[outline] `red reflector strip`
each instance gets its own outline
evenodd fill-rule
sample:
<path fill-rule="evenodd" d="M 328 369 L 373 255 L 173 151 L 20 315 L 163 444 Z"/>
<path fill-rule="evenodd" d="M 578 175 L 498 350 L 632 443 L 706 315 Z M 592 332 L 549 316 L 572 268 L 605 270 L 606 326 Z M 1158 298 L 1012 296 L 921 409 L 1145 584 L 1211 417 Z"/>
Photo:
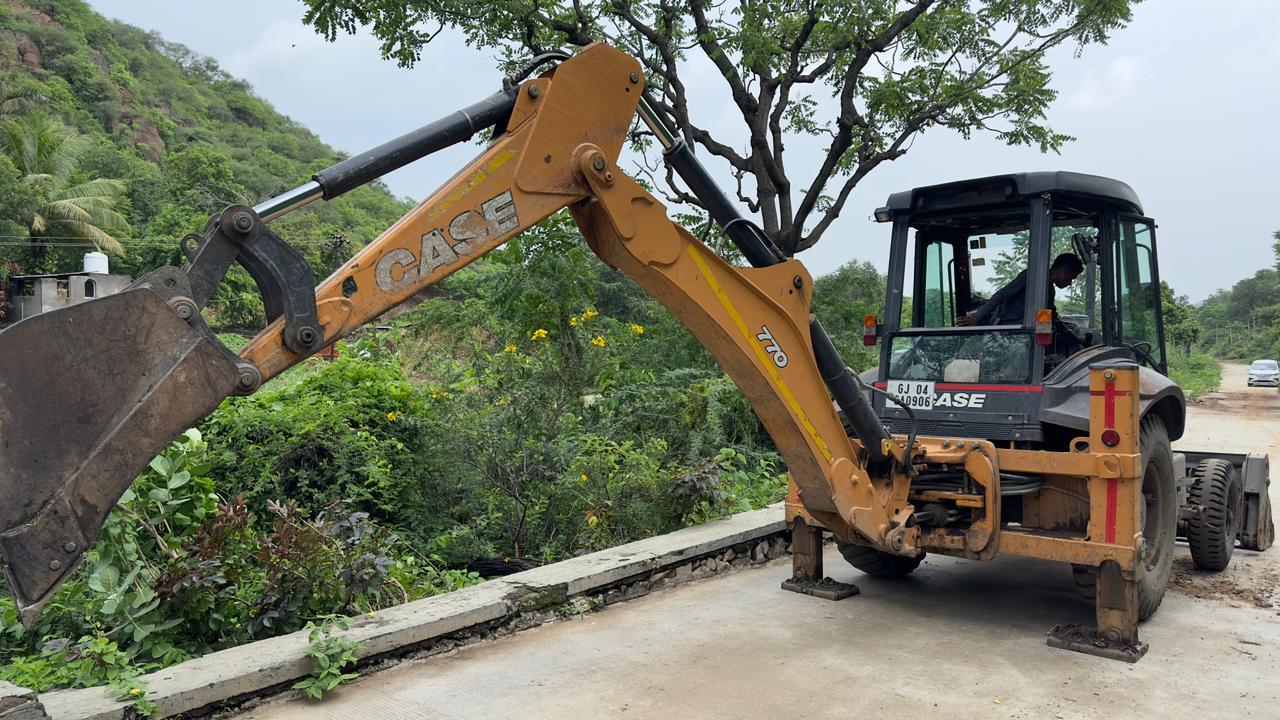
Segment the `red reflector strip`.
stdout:
<path fill-rule="evenodd" d="M 1111 544 L 1116 543 L 1116 528 L 1118 493 L 1118 484 L 1117 479 L 1113 478 L 1108 480 L 1106 502 L 1105 537 L 1105 542 Z"/>
<path fill-rule="evenodd" d="M 935 383 L 935 391 L 971 391 L 1043 393 L 1044 387 L 1039 385 L 1013 385 L 991 384 L 949 383 Z M 873 382 L 874 387 L 882 389 L 887 388 L 887 383 L 882 381 Z"/>

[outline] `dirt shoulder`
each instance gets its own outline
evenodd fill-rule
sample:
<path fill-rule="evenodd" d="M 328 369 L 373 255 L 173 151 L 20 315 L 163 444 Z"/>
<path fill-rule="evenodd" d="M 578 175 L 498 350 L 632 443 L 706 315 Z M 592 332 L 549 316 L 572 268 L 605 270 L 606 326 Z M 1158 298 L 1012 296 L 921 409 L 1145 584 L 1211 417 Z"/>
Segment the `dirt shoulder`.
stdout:
<path fill-rule="evenodd" d="M 1186 432 L 1174 449 L 1268 454 L 1271 461 L 1273 480 L 1271 491 L 1273 509 L 1280 506 L 1280 483 L 1273 479 L 1280 469 L 1280 390 L 1273 388 L 1251 388 L 1247 386 L 1247 365 L 1223 363 L 1222 385 L 1219 391 L 1206 395 L 1189 405 Z M 1241 607 L 1268 609 L 1280 607 L 1280 550 L 1261 553 L 1238 550 L 1229 568 L 1221 573 L 1206 573 L 1196 570 L 1186 552 L 1180 552 L 1175 561 L 1171 590 L 1199 598 Z"/>

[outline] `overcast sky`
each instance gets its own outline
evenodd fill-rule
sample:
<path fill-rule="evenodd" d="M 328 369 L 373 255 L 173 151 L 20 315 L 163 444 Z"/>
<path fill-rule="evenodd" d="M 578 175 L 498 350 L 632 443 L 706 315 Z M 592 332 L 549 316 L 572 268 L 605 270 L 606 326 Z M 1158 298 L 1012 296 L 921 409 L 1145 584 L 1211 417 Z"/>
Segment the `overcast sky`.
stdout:
<path fill-rule="evenodd" d="M 1048 115 L 1054 129 L 1077 137 L 1058 156 L 1007 146 L 983 136 L 967 141 L 941 128 L 921 135 L 905 157 L 875 170 L 853 193 L 841 217 L 816 247 L 799 256 L 815 275 L 827 272 L 852 259 L 867 259 L 883 269 L 888 255 L 887 230 L 867 218 L 894 191 L 961 178 L 1030 170 L 1060 169 L 1105 175 L 1127 181 L 1141 197 L 1147 214 L 1157 219 L 1162 278 L 1196 301 L 1272 263 L 1271 233 L 1280 228 L 1280 205 L 1275 201 L 1280 167 L 1280 82 L 1280 3 L 1275 0 L 1150 0 L 1136 7 L 1133 24 L 1113 36 L 1109 45 L 1089 47 L 1078 60 L 1065 48 L 1050 58 L 1060 96 Z M 302 24 L 303 6 L 293 0 L 89 0 L 103 14 L 160 34 L 218 60 L 225 70 L 247 81 L 279 111 L 308 126 L 330 145 L 350 153 L 371 147 L 499 89 L 500 76 L 491 53 L 466 48 L 459 39 L 443 36 L 427 48 L 419 65 L 408 71 L 380 58 L 377 42 L 369 36 L 343 37 L 329 44 Z M 721 139 L 740 146 L 743 133 L 714 70 L 707 66 L 690 73 L 692 112 Z M 396 194 L 424 198 L 476 152 L 475 146 L 463 146 L 428 158 L 385 178 Z M 807 164 L 802 143 L 788 143 L 791 171 Z M 807 154 L 816 162 L 819 143 Z"/>

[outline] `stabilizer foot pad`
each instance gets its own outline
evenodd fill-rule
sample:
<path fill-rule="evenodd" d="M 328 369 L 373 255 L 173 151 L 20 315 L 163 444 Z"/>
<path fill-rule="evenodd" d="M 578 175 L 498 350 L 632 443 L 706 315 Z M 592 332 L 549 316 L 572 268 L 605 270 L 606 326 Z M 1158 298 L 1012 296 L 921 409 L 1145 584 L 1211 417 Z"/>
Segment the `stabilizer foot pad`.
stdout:
<path fill-rule="evenodd" d="M 859 594 L 860 590 L 856 585 L 838 582 L 828 576 L 819 581 L 791 579 L 784 580 L 780 585 L 783 590 L 794 592 L 832 601 L 838 601 L 851 596 Z"/>
<path fill-rule="evenodd" d="M 1049 646 L 1131 663 L 1135 663 L 1145 655 L 1148 649 L 1147 643 L 1121 640 L 1112 640 L 1100 635 L 1094 627 L 1074 624 L 1057 625 L 1047 633 L 1047 642 Z"/>

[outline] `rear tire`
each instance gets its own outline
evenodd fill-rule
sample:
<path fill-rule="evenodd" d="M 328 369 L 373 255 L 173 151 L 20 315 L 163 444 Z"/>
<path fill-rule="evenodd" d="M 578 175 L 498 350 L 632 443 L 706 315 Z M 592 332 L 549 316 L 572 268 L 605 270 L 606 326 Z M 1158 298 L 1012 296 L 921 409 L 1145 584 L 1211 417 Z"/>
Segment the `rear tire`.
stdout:
<path fill-rule="evenodd" d="M 1139 602 L 1139 619 L 1146 619 L 1153 615 L 1163 600 L 1171 574 L 1178 511 L 1172 452 L 1166 427 L 1162 419 L 1154 415 L 1149 415 L 1141 421 L 1140 447 L 1143 461 L 1142 498 L 1146 506 L 1141 514 L 1143 534 L 1146 544 L 1138 565 L 1137 579 Z"/>
<path fill-rule="evenodd" d="M 1139 560 L 1136 576 L 1139 618 L 1144 620 L 1153 615 L 1163 600 L 1171 574 L 1178 511 L 1172 454 L 1168 433 L 1163 421 L 1158 416 L 1150 415 L 1141 420 L 1140 443 L 1143 470 L 1140 520 L 1146 547 Z M 1090 602 L 1096 602 L 1097 568 L 1084 565 L 1073 565 L 1073 575 L 1077 590 L 1082 598 Z"/>
<path fill-rule="evenodd" d="M 853 567 L 873 577 L 886 578 L 901 578 L 913 572 L 921 563 L 924 558 L 924 553 L 916 557 L 907 557 L 884 552 L 870 547 L 854 544 L 839 543 L 838 548 L 842 555 Z"/>
<path fill-rule="evenodd" d="M 1241 478 L 1231 464 L 1221 459 L 1209 459 L 1200 463 L 1196 470 L 1189 496 L 1190 502 L 1203 507 L 1200 516 L 1187 520 L 1186 533 L 1194 563 L 1200 569 L 1218 571 L 1225 569 L 1230 562 L 1243 518 L 1243 490 Z"/>
<path fill-rule="evenodd" d="M 1082 599 L 1091 604 L 1096 603 L 1097 575 L 1097 569 L 1091 566 L 1086 565 L 1072 564 L 1073 577 L 1077 591 Z"/>

